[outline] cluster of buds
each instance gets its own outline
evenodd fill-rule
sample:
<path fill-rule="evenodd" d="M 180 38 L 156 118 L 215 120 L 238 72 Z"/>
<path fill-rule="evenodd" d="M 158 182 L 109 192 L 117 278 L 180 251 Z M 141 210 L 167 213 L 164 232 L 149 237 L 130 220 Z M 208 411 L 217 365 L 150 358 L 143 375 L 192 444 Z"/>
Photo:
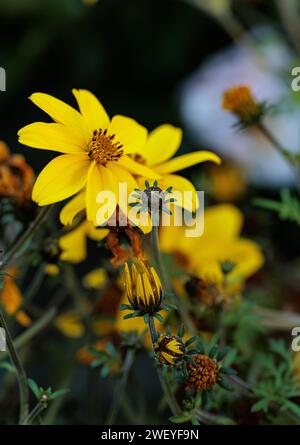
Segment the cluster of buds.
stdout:
<path fill-rule="evenodd" d="M 232 87 L 225 91 L 223 95 L 223 109 L 231 112 L 237 116 L 239 120 L 239 124 L 243 127 L 254 125 L 259 123 L 265 111 L 265 104 L 257 102 L 253 96 L 250 87 L 243 85 Z"/>

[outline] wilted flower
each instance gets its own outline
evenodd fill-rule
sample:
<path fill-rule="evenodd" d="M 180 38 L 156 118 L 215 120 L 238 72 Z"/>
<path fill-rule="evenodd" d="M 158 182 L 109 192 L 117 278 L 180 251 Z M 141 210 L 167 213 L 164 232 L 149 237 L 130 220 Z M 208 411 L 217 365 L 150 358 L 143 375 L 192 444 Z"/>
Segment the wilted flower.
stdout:
<path fill-rule="evenodd" d="M 219 366 L 216 360 L 206 355 L 203 354 L 193 355 L 193 363 L 189 363 L 187 366 L 188 370 L 188 374 L 187 385 L 189 389 L 194 389 L 197 391 L 209 390 L 218 382 L 219 372 Z"/>
<path fill-rule="evenodd" d="M 18 205 L 25 206 L 31 204 L 31 194 L 34 178 L 34 171 L 26 162 L 25 158 L 19 154 L 11 154 L 7 145 L 2 141 L 0 141 L 0 195 L 14 199 Z"/>
<path fill-rule="evenodd" d="M 178 363 L 183 359 L 185 351 L 185 344 L 181 338 L 177 336 L 160 335 L 159 337 L 154 345 L 154 349 L 157 358 L 160 363 L 168 365 L 174 365 Z"/>
<path fill-rule="evenodd" d="M 140 260 L 133 263 L 130 269 L 127 263 L 125 265 L 125 287 L 128 299 L 133 309 L 143 314 L 153 314 L 161 309 L 162 293 L 162 288 L 160 280 L 154 267 L 150 266 L 148 262 L 143 260 Z"/>

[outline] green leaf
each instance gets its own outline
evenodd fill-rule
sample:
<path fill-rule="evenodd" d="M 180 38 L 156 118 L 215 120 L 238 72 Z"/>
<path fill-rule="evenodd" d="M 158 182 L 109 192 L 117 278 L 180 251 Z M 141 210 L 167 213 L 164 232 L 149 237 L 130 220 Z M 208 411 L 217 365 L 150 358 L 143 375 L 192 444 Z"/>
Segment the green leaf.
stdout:
<path fill-rule="evenodd" d="M 66 388 L 65 389 L 61 389 L 53 392 L 49 397 L 49 400 L 52 400 L 62 396 L 70 392 L 70 390 Z"/>
<path fill-rule="evenodd" d="M 254 200 L 254 205 L 273 211 L 277 212 L 280 219 L 289 221 L 294 222 L 300 225 L 300 204 L 299 200 L 295 197 L 293 197 L 288 189 L 283 189 L 280 194 L 281 201 L 277 201 L 265 199 L 258 198 Z"/>
<path fill-rule="evenodd" d="M 15 367 L 11 364 L 8 362 L 2 362 L 4 363 L 0 363 L 0 368 L 7 370 L 8 372 L 15 373 L 16 371 Z"/>
<path fill-rule="evenodd" d="M 284 403 L 285 406 L 298 416 L 300 417 L 300 406 L 293 402 L 289 400 L 286 400 Z"/>
<path fill-rule="evenodd" d="M 38 399 L 39 399 L 41 392 L 41 391 L 36 382 L 32 379 L 28 379 L 28 381 L 27 379 L 28 385 L 36 397 Z"/>
<path fill-rule="evenodd" d="M 191 421 L 193 417 L 193 414 L 182 414 L 184 415 L 179 415 L 170 417 L 169 420 L 172 422 L 177 424 L 184 423 Z"/>

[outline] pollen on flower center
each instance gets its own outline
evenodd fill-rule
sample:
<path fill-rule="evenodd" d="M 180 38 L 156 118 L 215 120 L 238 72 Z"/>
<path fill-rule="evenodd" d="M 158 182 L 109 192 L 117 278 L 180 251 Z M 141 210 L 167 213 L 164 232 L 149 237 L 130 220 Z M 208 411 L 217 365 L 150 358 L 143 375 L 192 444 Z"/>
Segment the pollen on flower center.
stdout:
<path fill-rule="evenodd" d="M 123 151 L 122 146 L 119 141 L 115 141 L 115 134 L 109 135 L 107 133 L 107 129 L 104 130 L 100 129 L 98 130 L 94 130 L 92 138 L 88 145 L 88 154 L 91 159 L 105 166 L 108 162 L 117 161 L 123 155 Z"/>

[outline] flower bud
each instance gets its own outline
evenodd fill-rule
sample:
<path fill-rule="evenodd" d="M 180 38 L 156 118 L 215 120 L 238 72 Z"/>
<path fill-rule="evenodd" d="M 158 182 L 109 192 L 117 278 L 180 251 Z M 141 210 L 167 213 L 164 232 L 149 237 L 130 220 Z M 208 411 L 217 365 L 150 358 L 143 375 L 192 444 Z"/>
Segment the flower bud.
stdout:
<path fill-rule="evenodd" d="M 127 263 L 125 265 L 125 284 L 128 300 L 132 307 L 143 314 L 153 314 L 161 309 L 162 290 L 162 286 L 158 275 L 153 267 L 145 260 L 140 260 L 132 264 L 131 271 Z"/>
<path fill-rule="evenodd" d="M 203 354 L 193 355 L 194 364 L 188 364 L 188 375 L 187 384 L 188 388 L 193 389 L 197 391 L 209 390 L 218 382 L 219 372 L 219 366 L 216 360 L 207 356 Z"/>
<path fill-rule="evenodd" d="M 159 337 L 154 346 L 154 348 L 158 361 L 163 364 L 169 365 L 173 365 L 179 362 L 183 359 L 185 352 L 185 345 L 182 339 L 176 336 L 171 336 L 163 335 Z"/>

